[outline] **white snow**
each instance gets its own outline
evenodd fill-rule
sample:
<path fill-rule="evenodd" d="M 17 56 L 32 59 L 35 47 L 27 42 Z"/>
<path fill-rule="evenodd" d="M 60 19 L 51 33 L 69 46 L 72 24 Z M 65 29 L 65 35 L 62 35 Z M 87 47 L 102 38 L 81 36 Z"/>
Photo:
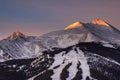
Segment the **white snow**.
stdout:
<path fill-rule="evenodd" d="M 67 79 L 68 80 L 72 80 L 75 76 L 78 70 L 77 69 L 78 60 L 78 56 L 76 55 L 77 53 L 73 50 L 71 50 L 68 55 L 66 55 L 70 62 L 72 62 L 72 65 L 68 68 L 69 76 Z"/>
<path fill-rule="evenodd" d="M 96 54 L 94 54 L 94 55 L 106 60 L 107 61 L 114 63 L 120 66 L 120 63 L 115 61 L 116 60 L 114 60 L 107 58 L 101 56 Z"/>
<path fill-rule="evenodd" d="M 77 63 L 78 63 L 78 60 L 77 57 L 79 57 L 76 55 L 76 52 L 74 50 L 71 50 L 68 54 L 64 54 L 64 52 L 61 52 L 60 54 L 55 55 L 55 58 L 54 59 L 55 59 L 55 61 L 52 66 L 49 68 L 52 69 L 54 67 L 58 65 L 60 65 L 58 68 L 54 69 L 54 74 L 51 76 L 52 80 L 60 80 L 60 75 L 62 71 L 65 66 L 68 65 L 69 63 L 72 63 L 72 65 L 68 68 L 68 72 L 69 72 L 69 77 L 67 78 L 67 80 L 70 80 L 75 77 L 77 71 Z M 64 61 L 64 64 L 63 61 Z M 64 54 L 64 55 L 63 54 Z M 63 56 L 62 56 L 63 55 Z"/>
<path fill-rule="evenodd" d="M 60 37 L 59 38 L 57 42 L 58 42 L 58 46 L 62 48 L 66 48 L 66 47 L 74 45 L 81 41 L 81 42 L 85 40 L 85 38 L 86 34 L 82 33 L 84 34 L 80 33 L 82 34 L 67 34 Z"/>
<path fill-rule="evenodd" d="M 65 80 L 71 80 L 75 77 L 78 70 L 77 67 L 78 62 L 82 63 L 81 64 L 80 67 L 82 70 L 82 77 L 83 79 L 81 80 L 85 80 L 87 78 L 85 77 L 90 77 L 90 71 L 88 63 L 87 65 L 87 60 L 85 56 L 84 55 L 84 54 L 81 50 L 77 49 L 78 53 L 76 53 L 76 52 L 74 49 L 69 52 L 70 53 L 64 54 L 64 52 L 58 53 L 60 54 L 56 54 L 54 58 L 55 60 L 55 61 L 49 69 L 53 69 L 53 70 L 54 74 L 51 76 L 52 80 L 60 80 L 60 75 L 64 67 L 70 63 L 72 63 L 72 64 L 67 70 L 69 73 L 69 75 L 67 79 Z M 58 68 L 54 69 L 53 68 L 58 65 L 59 65 L 60 65 Z M 64 64 L 63 62 L 64 60 Z"/>
<path fill-rule="evenodd" d="M 66 64 L 62 64 L 64 60 L 64 57 L 61 55 L 65 52 L 62 52 L 60 53 L 56 55 L 55 54 L 55 59 L 54 57 L 55 61 L 49 69 L 53 69 L 53 67 L 60 65 L 60 67 L 56 69 L 53 70 L 54 74 L 51 76 L 52 80 L 60 80 L 60 74 L 65 66 L 67 66 L 65 65 L 69 63 L 67 62 L 64 63 Z"/>
<path fill-rule="evenodd" d="M 91 33 L 89 33 L 91 32 L 87 33 L 86 38 L 84 41 L 84 42 L 88 42 L 97 41 L 102 41 L 96 37 Z"/>
<path fill-rule="evenodd" d="M 0 62 L 4 62 L 5 61 L 3 57 L 4 57 L 3 54 L 4 54 L 3 50 L 0 49 Z"/>
<path fill-rule="evenodd" d="M 54 60 L 54 62 L 50 68 L 50 69 L 54 69 L 52 68 L 63 63 L 64 57 L 62 55 L 66 52 L 62 52 L 60 53 L 55 55 Z"/>
<path fill-rule="evenodd" d="M 108 43 L 103 43 L 102 45 L 105 47 L 116 48 L 114 46 Z"/>
<path fill-rule="evenodd" d="M 68 68 L 69 76 L 67 79 L 67 80 L 71 80 L 75 77 L 78 70 L 77 69 L 77 61 L 73 61 L 71 66 Z"/>
<path fill-rule="evenodd" d="M 89 65 L 87 63 L 87 58 L 85 57 L 83 52 L 77 48 L 78 52 L 79 60 L 81 64 L 80 68 L 82 69 L 82 80 L 86 80 L 87 75 L 89 78 L 90 76 L 90 72 Z"/>

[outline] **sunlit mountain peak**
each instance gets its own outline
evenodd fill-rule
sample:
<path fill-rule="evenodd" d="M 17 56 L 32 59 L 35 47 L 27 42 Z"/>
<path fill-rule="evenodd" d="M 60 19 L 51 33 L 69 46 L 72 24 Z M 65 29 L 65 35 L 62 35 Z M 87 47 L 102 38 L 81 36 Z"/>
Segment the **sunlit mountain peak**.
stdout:
<path fill-rule="evenodd" d="M 11 40 L 21 36 L 22 37 L 27 37 L 19 31 L 15 31 L 17 32 L 13 32 L 10 36 L 10 38 Z"/>
<path fill-rule="evenodd" d="M 65 30 L 71 29 L 74 28 L 82 27 L 84 25 L 80 22 L 75 22 L 71 24 L 64 29 Z"/>
<path fill-rule="evenodd" d="M 91 22 L 93 24 L 106 26 L 108 27 L 110 25 L 108 24 L 103 20 L 101 19 L 96 19 Z"/>

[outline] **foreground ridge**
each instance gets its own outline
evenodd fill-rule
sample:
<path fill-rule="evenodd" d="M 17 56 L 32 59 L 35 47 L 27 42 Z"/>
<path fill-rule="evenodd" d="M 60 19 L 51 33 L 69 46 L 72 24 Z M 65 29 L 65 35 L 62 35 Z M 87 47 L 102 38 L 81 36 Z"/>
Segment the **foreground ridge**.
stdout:
<path fill-rule="evenodd" d="M 109 47 L 105 47 L 102 43 L 88 42 L 79 42 L 81 43 L 65 48 L 53 48 L 52 50 L 48 50 L 44 51 L 42 55 L 37 58 L 32 59 L 20 60 L 13 60 L 0 63 L 0 79 L 4 80 L 27 80 L 25 79 L 32 80 L 57 80 L 55 79 L 62 80 L 119 80 L 120 76 L 120 58 L 119 60 L 120 54 L 119 56 L 120 52 L 119 49 L 117 49 Z M 16 75 L 11 75 L 11 74 L 15 74 Z M 115 55 L 112 54 L 115 53 Z M 12 76 L 12 79 L 11 78 Z M 18 78 L 19 77 L 21 78 Z"/>

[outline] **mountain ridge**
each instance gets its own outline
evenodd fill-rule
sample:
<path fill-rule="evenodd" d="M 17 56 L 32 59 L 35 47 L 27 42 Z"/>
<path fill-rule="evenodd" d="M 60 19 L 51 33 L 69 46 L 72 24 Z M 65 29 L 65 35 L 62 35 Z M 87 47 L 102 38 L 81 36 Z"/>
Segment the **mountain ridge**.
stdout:
<path fill-rule="evenodd" d="M 0 41 L 0 46 L 4 54 L 6 54 L 12 57 L 12 59 L 23 58 L 29 58 L 36 57 L 40 55 L 41 55 L 42 51 L 53 48 L 53 47 L 57 47 L 62 48 L 69 47 L 69 46 L 77 44 L 79 42 L 92 42 L 90 41 L 99 42 L 106 42 L 114 44 L 120 45 L 120 34 L 119 30 L 118 30 L 109 24 L 109 27 L 104 27 L 104 25 L 93 24 L 89 23 L 82 23 L 76 22 L 78 23 L 73 26 L 79 25 L 83 24 L 82 25 L 81 27 L 74 27 L 70 29 L 65 30 L 61 30 L 55 31 L 48 33 L 44 34 L 41 36 L 37 37 L 31 36 L 27 36 L 25 35 L 19 31 L 14 32 L 14 33 L 7 38 L 3 40 Z M 101 20 L 98 20 L 97 18 L 98 23 L 99 21 L 101 22 Z M 9 60 L 9 58 L 6 59 Z M 2 53 L 1 56 L 3 55 Z M 28 55 L 29 53 L 29 57 Z M 103 19 L 102 21 L 103 22 Z M 15 49 L 12 49 L 13 48 Z"/>
<path fill-rule="evenodd" d="M 81 42 L 75 45 L 65 48 L 55 48 L 52 50 L 47 50 L 40 56 L 35 59 L 29 60 L 29 59 L 24 62 L 25 63 L 21 62 L 24 61 L 20 59 L 21 63 L 16 63 L 16 59 L 11 61 L 12 63 L 5 62 L 0 64 L 0 68 L 1 66 L 4 71 L 3 73 L 4 75 L 0 77 L 0 79 L 3 78 L 3 80 L 4 80 L 7 78 L 11 80 L 14 79 L 15 80 L 19 80 L 19 79 L 15 77 L 17 76 L 21 76 L 22 80 L 41 80 L 39 79 L 46 80 L 57 80 L 55 79 L 62 80 L 82 80 L 80 79 L 87 80 L 119 80 L 120 76 L 119 71 L 120 73 L 120 69 L 119 56 L 120 56 L 119 53 L 120 53 L 119 49 L 112 48 L 106 47 L 103 46 L 102 43 L 90 42 Z M 6 68 L 8 64 L 12 67 L 7 68 L 12 72 L 7 73 L 7 75 L 4 73 L 8 70 L 4 69 Z M 15 70 L 16 70 L 16 76 L 10 74 Z M 116 53 L 116 55 L 113 55 L 113 53 Z M 26 65 L 26 61 L 30 63 L 28 63 Z M 17 62 L 19 61 L 18 59 Z M 0 73 L 1 75 L 1 71 Z M 112 51 L 114 52 L 111 52 Z M 7 76 L 8 75 L 10 76 Z M 11 78 L 12 76 L 12 79 Z"/>
<path fill-rule="evenodd" d="M 78 22 L 73 25 L 69 27 L 65 30 L 60 30 L 44 34 L 45 35 L 34 37 L 36 36 L 27 36 L 20 32 L 14 32 L 11 37 L 11 35 L 5 39 L 0 41 L 0 80 L 120 80 L 120 31 L 115 28 L 115 27 L 111 25 L 107 26 L 106 22 L 100 20 L 94 21 L 92 22 L 94 23 L 80 23 Z"/>
<path fill-rule="evenodd" d="M 110 25 L 105 21 L 101 19 L 94 19 L 94 20 L 89 23 L 89 24 L 100 25 L 106 27 L 110 27 Z M 88 24 L 86 23 L 85 23 L 78 21 L 76 22 L 75 22 L 69 25 L 65 28 L 63 29 L 65 30 L 75 28 L 84 27 L 83 24 Z"/>

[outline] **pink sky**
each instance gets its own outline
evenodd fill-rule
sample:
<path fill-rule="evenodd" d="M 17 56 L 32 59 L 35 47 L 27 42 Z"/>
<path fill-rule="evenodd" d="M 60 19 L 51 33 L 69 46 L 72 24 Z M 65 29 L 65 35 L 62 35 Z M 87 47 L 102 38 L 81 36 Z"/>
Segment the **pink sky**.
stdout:
<path fill-rule="evenodd" d="M 0 39 L 6 38 L 7 37 L 13 32 L 19 29 L 19 30 L 27 35 L 34 35 L 39 36 L 45 33 L 52 31 L 64 29 L 65 27 L 66 26 L 74 22 L 79 21 L 87 23 L 87 22 L 91 22 L 93 19 L 98 18 L 103 19 L 117 28 L 120 29 L 120 22 L 119 24 L 120 18 L 120 0 L 58 0 L 52 0 L 48 1 L 44 0 L 0 0 Z"/>

